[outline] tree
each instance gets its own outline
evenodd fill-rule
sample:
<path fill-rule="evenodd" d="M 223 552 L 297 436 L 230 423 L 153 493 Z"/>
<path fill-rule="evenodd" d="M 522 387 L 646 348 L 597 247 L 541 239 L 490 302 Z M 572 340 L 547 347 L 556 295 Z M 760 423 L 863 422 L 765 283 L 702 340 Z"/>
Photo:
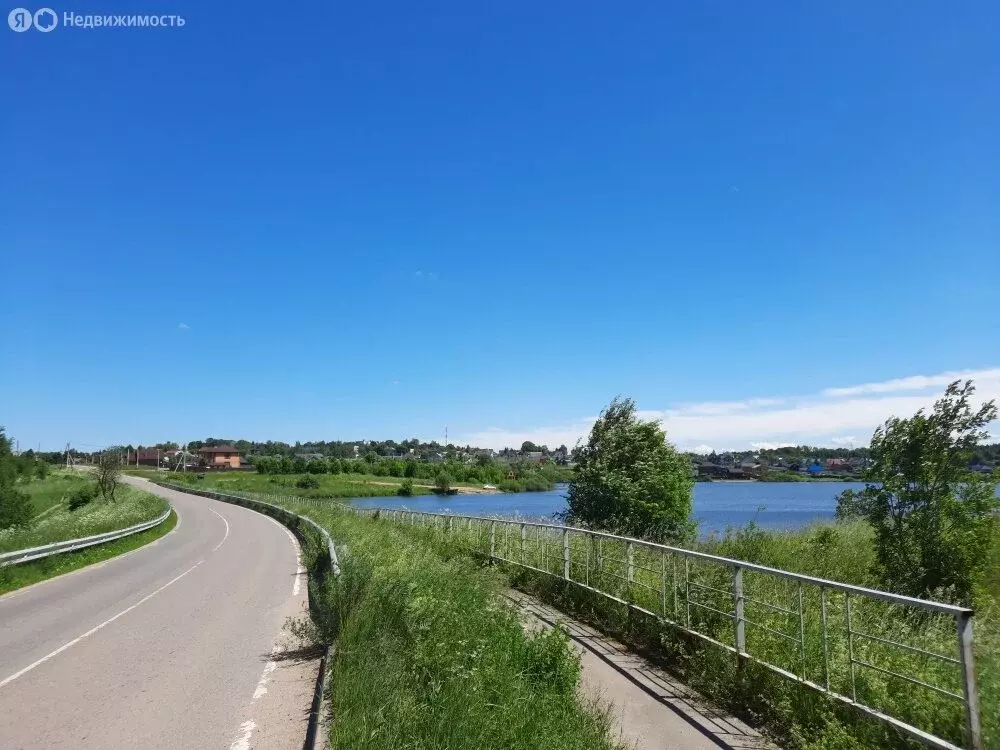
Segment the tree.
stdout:
<path fill-rule="evenodd" d="M 930 596 L 970 603 L 985 574 L 991 548 L 994 516 L 1000 502 L 993 493 L 997 477 L 986 473 L 970 472 L 967 468 L 979 442 L 988 436 L 983 428 L 998 416 L 993 400 L 974 410 L 969 402 L 976 389 L 971 381 L 951 383 L 928 415 L 922 409 L 909 419 L 890 418 L 872 436 L 870 464 L 863 474 L 867 484 L 865 490 L 844 492 L 838 499 L 837 517 L 863 517 L 874 527 L 877 556 L 877 575 L 887 588 L 912 596 Z"/>
<path fill-rule="evenodd" d="M 417 472 L 417 466 L 416 461 L 410 460 L 405 461 L 405 467 L 403 473 L 404 477 L 408 478 L 412 478 L 416 476 Z"/>
<path fill-rule="evenodd" d="M 666 441 L 664 433 L 657 421 L 643 421 L 636 417 L 634 400 L 616 398 L 601 414 L 592 429 L 587 443 L 579 452 L 575 478 L 569 487 L 567 517 L 569 521 L 624 534 L 662 541 L 679 541 L 690 537 L 695 529 L 691 519 L 693 482 L 691 478 L 689 462 Z"/>
<path fill-rule="evenodd" d="M 30 524 L 34 513 L 30 498 L 27 494 L 19 490 L 15 484 L 19 473 L 18 466 L 11 450 L 11 440 L 5 435 L 4 428 L 0 427 L 0 529 L 16 526 L 25 526 Z"/>
<path fill-rule="evenodd" d="M 435 476 L 435 487 L 437 492 L 442 493 L 446 493 L 450 491 L 451 477 L 446 471 L 442 470 Z"/>
<path fill-rule="evenodd" d="M 524 441 L 521 446 L 521 451 L 525 453 L 534 452 L 538 451 L 541 449 L 531 441 Z"/>
<path fill-rule="evenodd" d="M 99 453 L 95 465 L 95 475 L 99 492 L 105 500 L 114 501 L 116 492 L 120 482 L 121 470 L 121 449 L 117 445 L 105 449 Z"/>

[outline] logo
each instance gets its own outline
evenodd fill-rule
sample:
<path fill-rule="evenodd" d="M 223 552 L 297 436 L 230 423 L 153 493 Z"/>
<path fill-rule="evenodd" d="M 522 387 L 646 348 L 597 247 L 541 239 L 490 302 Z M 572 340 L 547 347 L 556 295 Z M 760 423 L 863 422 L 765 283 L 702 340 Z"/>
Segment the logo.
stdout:
<path fill-rule="evenodd" d="M 41 8 L 33 13 L 29 10 L 24 8 L 15 8 L 8 13 L 8 25 L 14 31 L 19 33 L 27 31 L 33 27 L 44 33 L 50 32 L 58 26 L 59 19 L 55 11 L 50 8 Z"/>
<path fill-rule="evenodd" d="M 35 12 L 33 19 L 34 25 L 36 29 L 42 32 L 49 32 L 56 28 L 58 24 L 58 16 L 51 8 L 42 8 Z"/>
<path fill-rule="evenodd" d="M 33 15 L 29 10 L 22 8 L 15 8 L 8 13 L 8 24 L 11 29 L 16 32 L 23 32 L 28 30 L 32 27 L 33 21 Z"/>

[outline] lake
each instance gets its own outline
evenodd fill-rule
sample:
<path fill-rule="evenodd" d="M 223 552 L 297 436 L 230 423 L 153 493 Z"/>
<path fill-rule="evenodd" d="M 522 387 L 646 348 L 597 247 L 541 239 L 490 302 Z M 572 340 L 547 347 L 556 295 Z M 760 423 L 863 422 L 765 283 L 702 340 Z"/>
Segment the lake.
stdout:
<path fill-rule="evenodd" d="M 838 494 L 846 489 L 862 489 L 864 483 L 834 482 L 769 483 L 765 482 L 712 482 L 694 484 L 694 516 L 699 522 L 699 533 L 724 532 L 727 527 L 742 527 L 752 520 L 767 528 L 795 528 L 805 526 L 815 520 L 833 519 Z M 446 512 L 462 515 L 517 515 L 535 518 L 549 518 L 566 508 L 566 484 L 551 491 L 485 495 L 421 496 L 403 499 L 385 498 L 360 498 L 352 502 L 362 507 L 404 507 L 414 510 L 430 512 Z"/>
<path fill-rule="evenodd" d="M 792 482 L 780 483 L 758 482 L 709 482 L 694 484 L 694 515 L 699 524 L 699 534 L 722 533 L 729 527 L 743 527 L 753 519 L 762 527 L 774 529 L 801 528 L 816 520 L 830 520 L 834 517 L 837 495 L 847 489 L 862 489 L 865 483 L 851 482 Z M 566 508 L 567 485 L 560 485 L 552 491 L 502 494 L 441 496 L 431 495 L 399 499 L 388 497 L 354 499 L 354 503 L 362 507 L 405 507 L 412 510 L 431 512 L 446 512 L 461 515 L 518 515 L 536 519 L 549 518 Z"/>

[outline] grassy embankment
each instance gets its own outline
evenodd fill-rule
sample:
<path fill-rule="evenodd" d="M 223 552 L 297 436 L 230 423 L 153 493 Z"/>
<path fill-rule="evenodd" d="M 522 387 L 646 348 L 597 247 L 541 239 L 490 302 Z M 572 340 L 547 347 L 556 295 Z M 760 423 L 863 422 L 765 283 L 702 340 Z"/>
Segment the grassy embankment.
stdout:
<path fill-rule="evenodd" d="M 738 669 L 733 654 L 558 578 L 513 568 L 508 571 L 511 582 L 637 646 L 732 711 L 769 730 L 786 746 L 815 749 L 882 747 L 905 747 L 913 744 L 879 722 L 750 662 Z M 856 523 L 776 533 L 750 529 L 704 543 L 703 551 L 857 585 L 878 587 L 871 573 L 874 559 L 871 529 L 864 524 Z M 761 602 L 797 611 L 798 586 L 783 579 L 745 572 L 744 583 L 748 598 L 746 618 L 789 637 L 747 625 L 747 643 L 749 652 L 822 685 L 826 679 L 818 588 L 803 591 L 805 649 L 798 646 L 798 618 L 767 608 Z M 858 700 L 960 745 L 964 743 L 961 703 L 870 669 L 856 667 Z M 595 567 L 596 549 L 589 556 L 592 583 L 646 608 L 683 621 L 688 607 L 680 559 L 680 585 L 672 589 L 672 561 L 666 562 L 667 596 L 660 598 L 661 556 L 635 552 L 636 584 L 630 593 L 625 590 L 624 551 L 605 541 L 603 574 Z M 1000 745 L 1000 544 L 998 539 L 989 591 L 984 592 L 976 619 L 975 653 L 984 734 L 987 748 Z M 946 655 L 957 656 L 953 619 L 945 616 L 918 616 L 883 603 L 852 597 L 853 629 Z M 960 674 L 956 666 L 890 647 L 876 641 L 854 637 L 854 657 L 961 694 Z M 851 695 L 844 595 L 831 592 L 827 596 L 829 678 L 832 689 Z M 723 611 L 732 611 L 731 572 L 717 564 L 691 564 L 691 580 L 720 590 L 695 589 L 691 599 Z M 691 621 L 697 630 L 728 644 L 735 640 L 731 619 L 691 604 Z M 397 532 L 432 545 L 450 544 L 456 554 L 473 541 L 482 547 L 484 538 L 464 538 L 459 526 L 446 542 L 442 531 L 401 526 Z M 554 553 L 549 562 L 531 561 L 560 575 L 562 556 Z M 583 566 L 587 550 L 580 546 L 572 550 L 574 565 Z"/>
<path fill-rule="evenodd" d="M 330 684 L 332 708 L 331 748 L 352 749 L 436 748 L 440 750 L 549 748 L 567 750 L 612 748 L 604 715 L 581 704 L 575 692 L 580 665 L 561 632 L 526 635 L 515 613 L 504 604 L 499 592 L 505 581 L 498 573 L 465 556 L 443 555 L 441 546 L 414 539 L 403 530 L 312 504 L 286 506 L 323 524 L 343 548 L 340 577 L 320 606 L 326 637 L 336 639 Z"/>
<path fill-rule="evenodd" d="M 126 486 L 119 487 L 117 498 L 113 503 L 96 498 L 75 510 L 70 510 L 67 500 L 76 490 L 93 482 L 87 475 L 70 472 L 55 472 L 45 479 L 34 481 L 18 487 L 29 494 L 38 514 L 29 526 L 0 530 L 0 552 L 7 552 L 120 529 L 153 519 L 163 513 L 167 506 L 165 501 L 149 493 Z M 0 594 L 125 552 L 165 535 L 175 524 L 177 519 L 173 517 L 156 528 L 128 538 L 78 551 L 17 565 L 0 567 Z"/>

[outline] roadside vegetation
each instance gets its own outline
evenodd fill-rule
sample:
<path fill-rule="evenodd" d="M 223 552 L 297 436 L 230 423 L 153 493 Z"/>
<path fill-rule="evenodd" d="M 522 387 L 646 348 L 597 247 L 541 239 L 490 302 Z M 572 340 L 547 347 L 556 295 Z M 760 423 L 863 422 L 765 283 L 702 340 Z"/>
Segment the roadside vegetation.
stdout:
<path fill-rule="evenodd" d="M 501 598 L 502 576 L 467 556 L 445 554 L 446 548 L 412 536 L 398 528 L 311 504 L 302 507 L 286 506 L 323 524 L 343 549 L 340 578 L 322 599 L 321 637 L 335 642 L 330 685 L 333 716 L 330 738 L 332 748 L 437 748 L 441 750 L 547 748 L 570 750 L 612 748 L 604 715 L 582 704 L 576 694 L 580 663 L 560 630 L 527 634 L 514 611 Z"/>

